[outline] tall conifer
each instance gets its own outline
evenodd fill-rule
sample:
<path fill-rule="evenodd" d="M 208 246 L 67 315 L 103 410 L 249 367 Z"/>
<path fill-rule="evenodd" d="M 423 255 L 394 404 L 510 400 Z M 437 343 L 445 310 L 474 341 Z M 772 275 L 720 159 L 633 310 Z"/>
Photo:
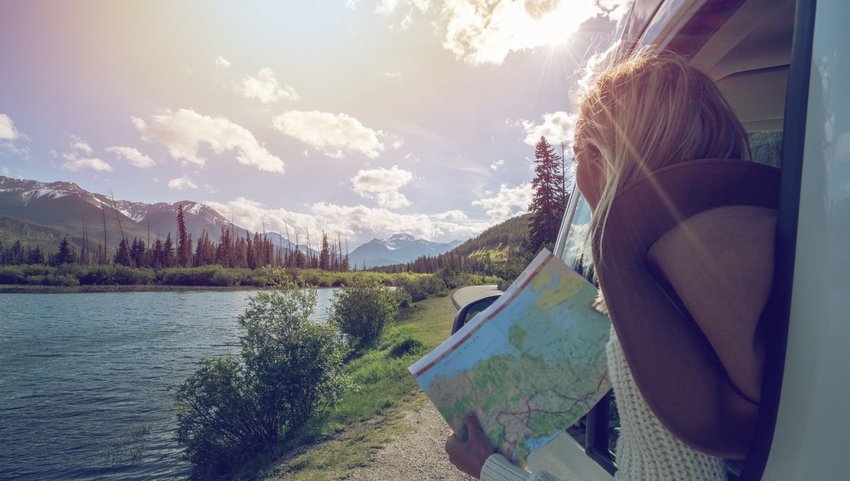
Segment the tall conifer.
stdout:
<path fill-rule="evenodd" d="M 554 243 L 566 205 L 566 199 L 563 193 L 564 178 L 559 163 L 560 159 L 552 147 L 542 135 L 535 148 L 535 177 L 532 182 L 532 187 L 534 191 L 533 198 L 529 208 L 532 214 L 529 227 L 530 241 L 533 251 L 539 250 L 545 245 Z"/>
<path fill-rule="evenodd" d="M 183 205 L 178 205 L 177 218 L 178 235 L 177 244 L 177 251 L 176 253 L 178 266 L 183 267 L 189 266 L 191 259 L 191 242 L 186 231 Z"/>

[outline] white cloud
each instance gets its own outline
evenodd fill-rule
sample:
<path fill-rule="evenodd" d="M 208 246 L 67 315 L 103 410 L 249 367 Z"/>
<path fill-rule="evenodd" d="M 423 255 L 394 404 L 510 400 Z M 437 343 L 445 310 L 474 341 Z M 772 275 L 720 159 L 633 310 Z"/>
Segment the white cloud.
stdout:
<path fill-rule="evenodd" d="M 30 141 L 29 137 L 17 130 L 12 119 L 6 114 L 0 113 L 0 148 L 25 157 L 25 158 L 29 158 L 30 152 L 28 148 L 19 147 L 15 145 L 15 142 L 24 141 Z"/>
<path fill-rule="evenodd" d="M 226 69 L 230 67 L 231 66 L 231 62 L 221 56 L 218 56 L 215 60 L 215 64 L 216 68 L 221 69 Z"/>
<path fill-rule="evenodd" d="M 411 205 L 410 201 L 402 194 L 396 191 L 391 191 L 389 192 L 382 192 L 374 195 L 374 197 L 380 207 L 391 209 L 397 209 Z"/>
<path fill-rule="evenodd" d="M 110 164 L 98 158 L 93 157 L 94 151 L 90 145 L 84 140 L 77 136 L 71 134 L 68 146 L 71 151 L 64 152 L 60 155 L 66 161 L 60 165 L 60 169 L 71 171 L 77 171 L 85 169 L 89 169 L 97 171 L 112 171 L 113 169 Z"/>
<path fill-rule="evenodd" d="M 403 3 L 410 6 L 409 12 L 415 8 L 424 13 L 430 8 L 431 0 L 379 0 L 376 4 L 375 12 L 384 16 L 391 16 L 399 7 Z"/>
<path fill-rule="evenodd" d="M 529 182 L 513 187 L 502 184 L 498 193 L 491 197 L 480 199 L 472 202 L 473 206 L 481 207 L 493 222 L 500 222 L 520 214 L 526 213 L 533 196 L 533 189 Z"/>
<path fill-rule="evenodd" d="M 620 40 L 612 41 L 608 49 L 603 51 L 594 53 L 583 65 L 577 82 L 579 95 L 589 89 L 595 76 L 604 69 L 600 68 L 612 60 L 614 53 L 619 49 Z"/>
<path fill-rule="evenodd" d="M 504 161 L 503 159 L 499 159 L 489 165 L 489 166 L 491 170 L 495 171 L 497 170 L 504 165 Z"/>
<path fill-rule="evenodd" d="M 292 87 L 287 85 L 279 85 L 274 71 L 269 68 L 263 68 L 258 73 L 256 77 L 249 76 L 243 79 L 235 88 L 237 93 L 246 98 L 259 100 L 262 104 L 268 104 L 276 102 L 281 99 L 286 100 L 298 100 L 300 97 Z"/>
<path fill-rule="evenodd" d="M 127 161 L 132 165 L 139 168 L 149 168 L 155 165 L 155 161 L 135 148 L 120 146 L 106 147 L 104 150 L 115 154 L 120 158 Z"/>
<path fill-rule="evenodd" d="M 364 170 L 359 170 L 356 176 L 351 179 L 355 191 L 361 194 L 366 193 L 377 193 L 397 190 L 407 184 L 412 180 L 413 176 L 411 172 L 401 169 L 396 166 L 389 169 L 380 168 Z"/>
<path fill-rule="evenodd" d="M 401 72 L 393 71 L 388 71 L 381 74 L 385 77 L 393 79 L 399 78 L 403 75 L 402 74 Z"/>
<path fill-rule="evenodd" d="M 69 145 L 70 148 L 84 153 L 90 155 L 94 152 L 91 146 L 85 141 L 79 137 L 71 134 Z"/>
<path fill-rule="evenodd" d="M 177 190 L 194 189 L 198 187 L 191 179 L 184 175 L 180 177 L 170 180 L 167 184 L 169 188 Z"/>
<path fill-rule="evenodd" d="M 412 24 L 413 21 L 412 12 L 408 12 L 404 17 L 399 23 L 397 27 L 397 29 L 401 31 L 405 31 L 409 29 Z"/>
<path fill-rule="evenodd" d="M 395 209 L 410 205 L 408 199 L 402 194 L 397 191 L 412 180 L 413 176 L 410 172 L 394 166 L 390 169 L 378 168 L 358 171 L 357 175 L 351 179 L 354 190 L 362 197 L 375 199 L 379 206 L 390 209 Z"/>
<path fill-rule="evenodd" d="M 352 10 L 356 9 L 357 4 L 359 0 L 345 0 L 344 3 L 345 7 Z"/>
<path fill-rule="evenodd" d="M 241 197 L 227 203 L 205 202 L 226 217 L 235 219 L 237 223 L 251 230 L 260 231 L 265 225 L 266 231 L 276 231 L 286 235 L 286 229 L 293 240 L 297 231 L 301 242 L 305 241 L 306 234 L 309 230 L 314 246 L 323 230 L 333 236 L 339 234 L 341 238 L 350 242 L 351 251 L 361 242 L 367 241 L 374 237 L 385 238 L 394 233 L 408 233 L 417 238 L 437 240 L 465 239 L 478 234 L 491 225 L 489 222 L 468 219 L 457 210 L 430 216 L 425 214 L 401 214 L 382 208 L 372 208 L 360 205 L 354 206 L 347 206 L 324 203 L 313 204 L 309 209 L 309 213 L 302 213 L 281 209 L 268 208 L 260 203 Z"/>
<path fill-rule="evenodd" d="M 443 46 L 465 62 L 472 64 L 501 64 L 509 53 L 542 47 L 566 44 L 583 23 L 596 17 L 604 17 L 619 23 L 626 16 L 632 0 L 443 0 L 437 8 L 441 19 L 432 22 L 435 31 L 445 32 Z M 425 14 L 431 9 L 431 0 L 380 0 L 376 3 L 375 12 L 384 17 L 402 18 L 396 23 L 390 23 L 389 28 L 393 30 L 406 30 L 412 25 L 414 13 Z"/>
<path fill-rule="evenodd" d="M 60 165 L 63 170 L 74 171 L 78 171 L 84 169 L 91 169 L 97 171 L 112 171 L 113 169 L 111 165 L 104 161 L 98 158 L 82 158 L 84 157 L 70 158 L 66 157 L 67 161 Z"/>
<path fill-rule="evenodd" d="M 10 172 L 8 167 L 6 166 L 5 165 L 2 169 L 2 175 L 8 177 L 10 176 Z"/>
<path fill-rule="evenodd" d="M 569 114 L 563 110 L 544 114 L 542 123 L 538 124 L 528 120 L 520 120 L 520 124 L 523 128 L 525 135 L 524 142 L 529 145 L 534 146 L 538 143 L 541 136 L 545 137 L 550 144 L 554 146 L 562 143 L 572 143 L 576 116 L 575 114 Z"/>
<path fill-rule="evenodd" d="M 431 0 L 378 0 L 374 11 L 381 16 L 388 17 L 394 15 L 397 11 L 404 10 L 402 19 L 397 23 L 390 24 L 389 29 L 396 31 L 406 31 L 413 25 L 413 13 L 418 10 L 419 13 L 426 13 L 430 8 Z M 402 9 L 402 5 L 407 8 Z"/>
<path fill-rule="evenodd" d="M 17 130 L 12 119 L 8 115 L 0 113 L 0 141 L 13 141 L 18 139 L 22 136 Z"/>
<path fill-rule="evenodd" d="M 175 159 L 204 166 L 207 161 L 198 155 L 198 151 L 202 144 L 210 146 L 215 154 L 221 154 L 227 151 L 236 151 L 236 161 L 242 164 L 256 167 L 263 171 L 284 173 L 284 162 L 267 151 L 248 130 L 223 117 L 204 116 L 190 109 L 181 109 L 175 112 L 166 109 L 152 116 L 149 122 L 136 117 L 132 118 L 133 123 L 142 133 L 144 140 L 159 143 L 167 147 L 171 156 Z"/>
<path fill-rule="evenodd" d="M 459 210 L 452 210 L 439 213 L 433 216 L 436 220 L 450 222 L 463 222 L 469 219 L 466 214 Z"/>
<path fill-rule="evenodd" d="M 401 0 L 378 0 L 375 10 L 377 14 L 384 15 L 390 15 L 395 11 L 399 4 Z"/>
<path fill-rule="evenodd" d="M 509 53 L 529 49 L 566 43 L 584 22 L 598 16 L 605 16 L 616 21 L 620 21 L 628 10 L 629 0 L 527 0 L 522 2 L 513 0 L 445 0 L 442 9 L 443 18 L 446 23 L 444 47 L 466 62 L 473 64 L 501 64 Z"/>
<path fill-rule="evenodd" d="M 354 118 L 342 113 L 336 114 L 314 111 L 289 111 L 272 118 L 272 124 L 274 129 L 299 140 L 332 157 L 343 157 L 346 152 L 358 152 L 370 158 L 375 158 L 383 151 L 384 146 L 379 137 L 387 135 L 382 132 L 367 128 Z"/>
<path fill-rule="evenodd" d="M 327 225 L 335 227 L 334 231 L 339 232 L 348 237 L 367 239 L 374 237 L 386 237 L 392 233 L 408 233 L 417 238 L 422 238 L 432 240 L 440 238 L 467 238 L 479 233 L 490 225 L 485 222 L 472 222 L 468 221 L 458 223 L 436 219 L 424 214 L 400 214 L 381 208 L 375 209 L 359 206 L 343 206 L 324 203 L 320 203 L 312 205 L 311 214 Z"/>

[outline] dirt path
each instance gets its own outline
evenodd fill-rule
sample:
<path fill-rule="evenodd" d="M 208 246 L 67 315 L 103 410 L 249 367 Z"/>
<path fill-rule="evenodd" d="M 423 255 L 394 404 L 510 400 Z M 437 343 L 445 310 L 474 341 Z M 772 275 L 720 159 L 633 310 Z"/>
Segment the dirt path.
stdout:
<path fill-rule="evenodd" d="M 422 408 L 406 413 L 405 419 L 411 427 L 409 431 L 401 435 L 382 449 L 366 466 L 356 468 L 350 471 L 343 479 L 347 481 L 436 481 L 470 481 L 474 479 L 460 472 L 449 463 L 443 447 L 450 429 L 431 403 L 425 403 Z"/>

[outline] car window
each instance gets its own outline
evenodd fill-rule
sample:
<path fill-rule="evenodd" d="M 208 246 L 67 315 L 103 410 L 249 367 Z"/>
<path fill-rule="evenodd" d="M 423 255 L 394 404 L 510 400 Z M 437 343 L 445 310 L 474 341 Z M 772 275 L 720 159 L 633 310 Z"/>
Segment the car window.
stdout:
<path fill-rule="evenodd" d="M 572 216 L 572 220 L 566 232 L 566 238 L 561 252 L 556 252 L 566 264 L 592 282 L 593 281 L 591 256 L 589 248 L 589 240 L 588 236 L 591 217 L 591 210 L 587 202 L 576 189 L 572 194 L 575 198 L 574 210 Z"/>

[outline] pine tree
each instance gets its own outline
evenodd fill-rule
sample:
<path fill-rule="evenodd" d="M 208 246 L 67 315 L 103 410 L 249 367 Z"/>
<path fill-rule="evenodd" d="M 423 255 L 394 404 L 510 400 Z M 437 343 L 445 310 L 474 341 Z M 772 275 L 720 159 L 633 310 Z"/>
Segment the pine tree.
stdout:
<path fill-rule="evenodd" d="M 143 240 L 135 237 L 131 245 L 130 256 L 132 261 L 132 265 L 136 267 L 146 267 L 147 263 L 145 257 L 145 244 Z"/>
<path fill-rule="evenodd" d="M 44 257 L 43 253 L 40 248 L 41 247 L 37 245 L 31 249 L 28 254 L 28 264 L 44 264 Z"/>
<path fill-rule="evenodd" d="M 159 268 L 164 267 L 164 252 L 163 243 L 158 237 L 154 244 L 151 263 L 153 268 Z"/>
<path fill-rule="evenodd" d="M 169 232 L 167 234 L 165 242 L 163 244 L 163 254 L 162 263 L 163 267 L 174 267 L 176 263 L 174 248 L 174 245 Z"/>
<path fill-rule="evenodd" d="M 189 266 L 191 259 L 191 241 L 188 236 L 185 224 L 183 205 L 179 205 L 177 215 L 178 239 L 176 256 L 177 254 L 177 265 L 181 267 L 185 267 Z"/>
<path fill-rule="evenodd" d="M 130 250 L 127 242 L 125 238 L 122 238 L 119 244 L 118 250 L 114 256 L 113 261 L 115 264 L 119 264 L 125 266 L 131 266 L 131 259 Z M 61 246 L 60 249 L 61 252 Z"/>
<path fill-rule="evenodd" d="M 330 256 L 329 245 L 327 235 L 324 231 L 322 237 L 321 250 L 319 260 L 319 268 L 323 270 L 330 270 Z"/>
<path fill-rule="evenodd" d="M 560 158 L 542 135 L 535 148 L 535 177 L 532 182 L 534 195 L 529 208 L 532 214 L 529 227 L 530 241 L 533 250 L 536 251 L 547 245 L 554 243 L 557 235 L 566 205 L 566 197 L 562 194 L 564 181 L 560 166 Z"/>
<path fill-rule="evenodd" d="M 59 265 L 69 263 L 73 263 L 74 261 L 69 242 L 68 242 L 66 237 L 63 237 L 59 245 L 59 250 L 56 257 L 56 264 Z M 20 245 L 17 242 L 16 245 Z"/>

